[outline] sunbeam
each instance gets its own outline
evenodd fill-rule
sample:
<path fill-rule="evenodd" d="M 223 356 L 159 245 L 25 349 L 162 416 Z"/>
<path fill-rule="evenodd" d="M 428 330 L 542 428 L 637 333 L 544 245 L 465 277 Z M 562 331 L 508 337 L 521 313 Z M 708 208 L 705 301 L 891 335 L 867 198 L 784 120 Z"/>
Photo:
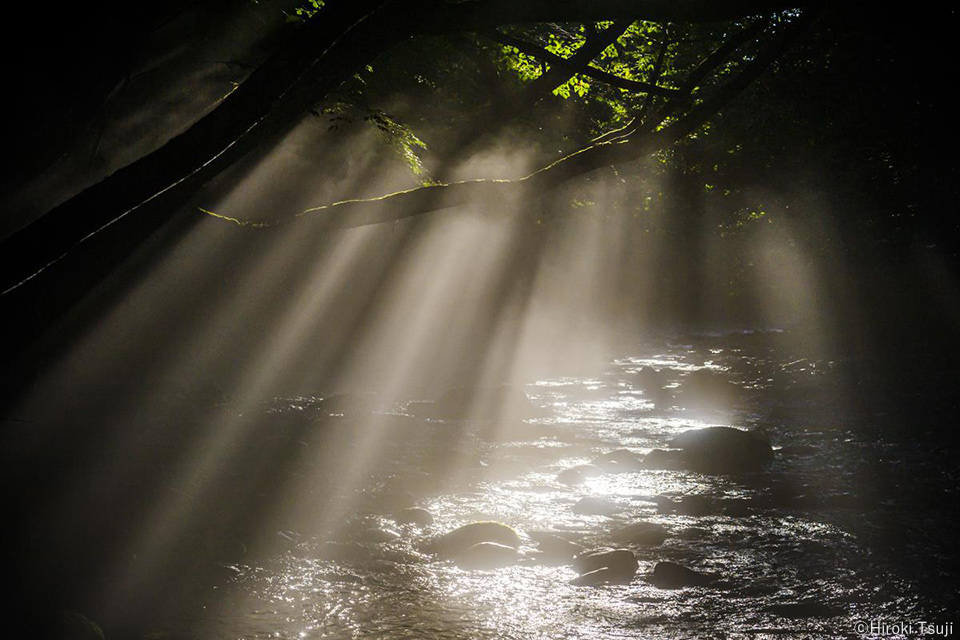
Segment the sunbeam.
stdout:
<path fill-rule="evenodd" d="M 954 119 L 943 78 L 957 11 L 928 8 L 885 21 L 850 3 L 627 3 L 441 2 L 420 13 L 402 2 L 229 1 L 141 3 L 116 12 L 102 7 L 49 7 L 23 21 L 28 41 L 51 46 L 50 26 L 68 26 L 56 67 L 16 51 L 11 145 L 21 162 L 0 179 L 0 309 L 6 322 L 0 372 L 0 473 L 13 540 L 2 557 L 13 587 L 4 619 L 8 635 L 46 640 L 198 640 L 210 638 L 621 638 L 950 636 L 955 608 L 953 417 L 960 331 L 956 158 L 948 141 Z"/>

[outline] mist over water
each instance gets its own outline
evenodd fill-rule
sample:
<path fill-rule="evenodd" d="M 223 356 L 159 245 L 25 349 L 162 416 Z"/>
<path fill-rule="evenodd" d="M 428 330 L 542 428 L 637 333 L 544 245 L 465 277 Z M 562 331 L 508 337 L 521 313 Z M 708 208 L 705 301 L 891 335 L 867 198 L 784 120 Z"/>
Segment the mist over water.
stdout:
<path fill-rule="evenodd" d="M 887 281 L 836 245 L 839 210 L 815 193 L 758 193 L 796 203 L 790 216 L 758 214 L 739 225 L 650 169 L 656 159 L 594 173 L 536 201 L 475 202 L 387 224 L 327 232 L 306 219 L 273 229 L 254 229 L 199 213 L 199 207 L 242 221 L 266 221 L 350 197 L 374 197 L 415 185 L 409 169 L 374 131 L 307 117 L 279 145 L 242 161 L 211 184 L 81 306 L 59 320 L 17 395 L 3 402 L 5 479 L 18 489 L 10 513 L 21 525 L 13 553 L 26 598 L 67 606 L 101 623 L 110 638 L 510 637 L 561 638 L 848 635 L 859 620 L 946 620 L 955 604 L 955 575 L 946 570 L 957 475 L 943 434 L 956 410 L 952 389 L 960 298 L 950 256 L 928 246 L 905 259 L 900 279 Z M 774 447 L 770 466 L 742 474 L 648 467 L 608 468 L 570 484 L 562 473 L 616 454 L 643 460 L 684 432 L 718 425 L 748 430 Z M 500 521 L 519 532 L 519 556 L 511 566 L 474 572 L 429 552 L 438 536 L 475 521 Z M 440 169 L 445 178 L 517 179 L 541 166 L 541 150 L 506 128 L 469 144 L 471 153 Z M 636 577 L 625 585 L 574 586 L 580 572 L 544 557 L 536 538 L 547 531 L 584 548 L 628 547 L 640 562 Z M 664 590 L 650 581 L 656 562 L 676 562 L 717 578 L 713 585 Z M 20 196 L 23 220 L 44 197 L 55 200 L 95 179 L 68 172 L 63 185 L 38 182 Z M 656 543 L 615 540 L 616 529 L 648 521 L 664 534 Z M 723 393 L 697 398 L 693 382 L 705 371 L 720 377 Z M 170 131 L 202 112 L 206 94 L 170 114 Z M 120 128 L 139 130 L 152 111 L 134 109 Z M 581 498 L 599 499 L 610 513 L 581 513 Z M 404 521 L 410 508 L 429 511 L 429 522 Z M 675 508 L 691 495 L 699 511 Z M 653 193 L 667 203 L 643 207 Z"/>
<path fill-rule="evenodd" d="M 950 473 L 871 421 L 895 405 L 885 398 L 862 410 L 862 364 L 830 331 L 837 318 L 822 307 L 817 271 L 782 229 L 766 238 L 754 293 L 736 299 L 752 306 L 723 314 L 729 292 L 715 286 L 725 258 L 720 249 L 705 252 L 716 265 L 696 261 L 707 276 L 692 304 L 680 287 L 697 269 L 671 262 L 668 248 L 642 239 L 618 213 L 533 217 L 526 211 L 486 211 L 479 205 L 393 224 L 320 235 L 292 228 L 253 234 L 207 218 L 172 245 L 42 378 L 11 415 L 35 428 L 8 432 L 11 456 L 40 463 L 21 472 L 33 488 L 26 559 L 30 574 L 115 632 L 166 637 L 306 638 L 321 637 L 702 637 L 704 633 L 837 633 L 868 617 L 944 615 L 927 595 L 933 583 L 900 564 L 895 522 L 933 517 L 905 476 Z M 761 430 L 778 451 L 770 469 L 743 477 L 656 470 L 604 473 L 573 486 L 558 481 L 558 473 L 620 448 L 642 457 L 686 430 L 718 425 Z M 577 573 L 568 566 L 540 559 L 531 532 L 552 531 L 586 548 L 610 546 L 614 529 L 639 520 L 660 525 L 667 537 L 661 545 L 631 545 L 641 565 L 637 578 L 628 585 L 595 588 L 570 585 Z M 521 532 L 521 562 L 501 569 L 470 572 L 426 553 L 431 538 L 464 524 L 485 519 L 506 523 Z M 655 563 L 667 560 L 720 576 L 722 586 L 664 590 L 645 582 Z M 736 399 L 714 406 L 687 405 L 683 389 L 697 370 L 717 371 L 736 387 Z M 458 386 L 474 396 L 473 415 L 432 417 L 421 409 Z M 504 400 L 492 409 L 477 397 L 504 384 L 523 392 L 539 413 L 527 418 Z M 715 505 L 701 515 L 664 512 L 663 499 L 693 495 Z M 588 495 L 617 505 L 611 515 L 577 515 L 573 505 Z M 777 606 L 813 602 L 830 612 L 797 619 L 777 614 Z M 401 524 L 397 513 L 414 506 L 431 512 L 430 525 Z M 944 539 L 916 541 L 915 553 L 945 554 Z M 661 390 L 642 385 L 642 369 L 662 371 Z"/>

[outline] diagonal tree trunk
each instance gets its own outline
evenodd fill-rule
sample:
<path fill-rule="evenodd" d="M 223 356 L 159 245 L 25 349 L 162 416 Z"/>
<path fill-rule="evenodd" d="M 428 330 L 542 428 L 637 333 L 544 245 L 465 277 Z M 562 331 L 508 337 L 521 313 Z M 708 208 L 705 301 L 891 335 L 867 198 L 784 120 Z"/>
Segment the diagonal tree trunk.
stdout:
<path fill-rule="evenodd" d="M 488 0 L 453 4 L 427 0 L 366 2 L 330 2 L 295 35 L 290 44 L 260 67 L 217 108 L 170 142 L 64 203 L 0 243 L 0 294 L 4 295 L 37 278 L 39 274 L 106 227 L 113 225 L 132 213 L 154 220 L 144 228 L 157 228 L 165 216 L 150 212 L 169 209 L 172 202 L 186 200 L 214 177 L 254 149 L 275 140 L 278 133 L 286 130 L 315 104 L 359 68 L 403 38 L 420 33 L 445 33 L 481 30 L 523 21 L 628 19 L 702 21 L 729 19 L 803 4 L 803 0 L 742 0 L 725 4 L 702 0 L 680 3 L 664 0 L 601 0 L 593 2 Z M 87 264 L 90 282 L 96 282 L 115 263 L 107 255 L 102 268 Z"/>

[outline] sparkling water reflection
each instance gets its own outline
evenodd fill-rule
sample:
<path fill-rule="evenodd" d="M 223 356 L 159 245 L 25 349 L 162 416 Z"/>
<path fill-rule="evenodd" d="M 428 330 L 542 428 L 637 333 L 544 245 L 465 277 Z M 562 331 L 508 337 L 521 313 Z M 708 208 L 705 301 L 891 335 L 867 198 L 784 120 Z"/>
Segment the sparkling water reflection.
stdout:
<path fill-rule="evenodd" d="M 898 618 L 925 609 L 915 584 L 898 576 L 887 558 L 874 554 L 865 540 L 867 523 L 884 519 L 875 504 L 858 495 L 852 472 L 867 453 L 884 444 L 867 442 L 839 424 L 821 424 L 802 401 L 789 406 L 775 397 L 770 371 L 812 378 L 830 371 L 833 363 L 781 363 L 769 355 L 717 348 L 692 352 L 686 344 L 653 356 L 613 358 L 600 376 L 562 377 L 534 381 L 524 389 L 535 404 L 549 409 L 549 415 L 502 430 L 496 438 L 465 436 L 458 440 L 460 467 L 443 476 L 437 469 L 447 443 L 408 439 L 409 431 L 397 431 L 390 473 L 356 488 L 355 508 L 342 517 L 368 528 L 398 532 L 396 539 L 365 540 L 356 527 L 341 527 L 332 533 L 294 532 L 286 549 L 262 558 L 227 565 L 210 598 L 193 613 L 168 622 L 169 637 L 266 638 L 376 637 L 417 638 L 458 638 L 781 637 L 785 633 L 815 636 L 848 636 L 855 620 L 887 614 Z M 522 532 L 557 531 L 587 547 L 609 546 L 612 529 L 639 520 L 661 524 L 670 535 L 660 546 L 632 545 L 641 567 L 632 584 L 595 588 L 570 585 L 577 574 L 570 566 L 539 561 L 535 543 L 524 534 L 521 561 L 515 566 L 485 571 L 465 571 L 422 552 L 425 542 L 438 533 L 475 520 L 499 520 Z M 781 452 L 769 471 L 747 477 L 712 476 L 686 471 L 646 470 L 603 474 L 569 486 L 558 481 L 557 473 L 622 447 L 642 456 L 686 429 L 719 424 L 763 426 Z M 666 388 L 676 388 L 685 374 L 705 367 L 728 374 L 748 395 L 735 409 L 696 413 L 676 407 L 660 409 L 635 382 L 641 367 L 669 370 Z M 657 561 L 670 560 L 720 577 L 714 586 L 671 590 L 657 589 L 643 579 Z M 657 496 L 702 495 L 714 500 L 734 499 L 747 510 L 729 515 L 722 510 L 698 516 L 660 512 Z M 402 482 L 409 502 L 432 512 L 436 522 L 421 526 L 395 523 L 388 508 L 376 512 L 377 495 Z M 571 508 L 583 496 L 602 496 L 622 509 L 613 516 L 575 514 Z M 777 614 L 771 605 L 816 601 L 836 614 L 789 618 Z M 476 425 L 439 423 L 433 428 L 471 430 Z M 776 407 L 793 413 L 789 421 L 774 416 Z M 405 429 L 427 429 L 425 421 L 412 421 Z"/>

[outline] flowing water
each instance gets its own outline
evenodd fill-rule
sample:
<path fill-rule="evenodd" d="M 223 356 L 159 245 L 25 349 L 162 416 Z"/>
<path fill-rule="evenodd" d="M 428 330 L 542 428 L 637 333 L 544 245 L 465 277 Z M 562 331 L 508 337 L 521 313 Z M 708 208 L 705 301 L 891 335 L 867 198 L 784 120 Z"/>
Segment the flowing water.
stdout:
<path fill-rule="evenodd" d="M 956 487 L 949 461 L 930 459 L 920 447 L 870 428 L 861 412 L 850 410 L 843 389 L 850 380 L 844 361 L 792 359 L 748 335 L 671 341 L 621 349 L 586 376 L 568 375 L 528 381 L 523 390 L 543 414 L 534 419 L 497 421 L 430 420 L 410 416 L 404 403 L 314 420 L 296 438 L 302 451 L 284 482 L 291 499 L 272 510 L 269 552 L 242 554 L 218 563 L 195 600 L 158 622 L 154 638 L 543 638 L 866 637 L 858 623 L 950 622 L 949 598 L 931 596 L 955 584 L 942 563 L 949 554 L 949 533 L 938 537 L 950 518 L 915 497 L 929 491 L 912 478 L 935 478 L 938 487 Z M 688 429 L 713 425 L 760 429 L 776 450 L 774 462 L 763 472 L 735 476 L 664 470 L 611 471 L 570 486 L 557 480 L 558 472 L 621 448 L 641 456 Z M 670 536 L 659 546 L 630 545 L 641 565 L 631 584 L 595 587 L 571 585 L 577 574 L 569 565 L 540 561 L 528 533 L 551 530 L 588 548 L 610 546 L 613 528 L 641 520 L 661 524 Z M 522 532 L 521 559 L 515 566 L 469 572 L 424 552 L 428 540 L 441 533 L 479 519 L 500 521 Z M 740 389 L 732 406 L 684 407 L 678 400 L 687 374 L 703 367 L 722 373 Z M 721 578 L 707 587 L 660 589 L 646 581 L 655 563 L 666 559 Z M 661 512 L 663 496 L 705 495 L 713 506 L 703 516 Z M 266 414 L 279 425 L 285 416 L 315 415 L 316 398 L 279 399 Z M 614 501 L 620 511 L 610 516 L 578 515 L 571 507 L 585 495 Z M 429 525 L 399 524 L 393 518 L 398 508 L 421 506 L 435 517 Z M 666 389 L 655 396 L 640 383 L 642 367 L 664 370 Z M 823 605 L 811 611 L 776 609 L 776 605 L 801 603 Z"/>

